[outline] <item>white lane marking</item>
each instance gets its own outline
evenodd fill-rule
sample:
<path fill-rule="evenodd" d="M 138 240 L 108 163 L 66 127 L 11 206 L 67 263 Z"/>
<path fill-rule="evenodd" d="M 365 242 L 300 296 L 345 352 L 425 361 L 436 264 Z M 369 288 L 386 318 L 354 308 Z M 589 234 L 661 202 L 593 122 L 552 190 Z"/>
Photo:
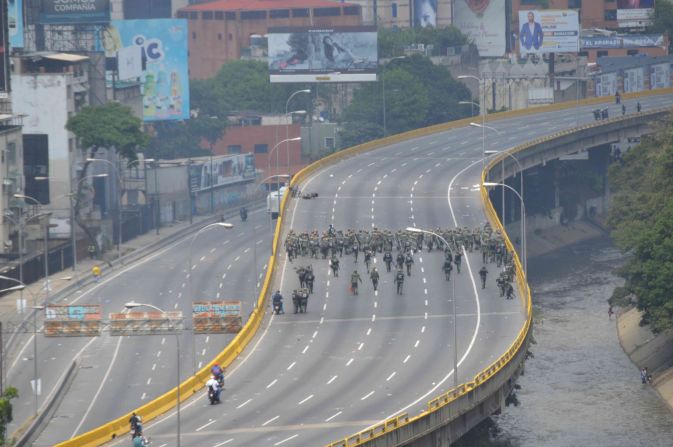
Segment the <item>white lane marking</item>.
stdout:
<path fill-rule="evenodd" d="M 273 381 L 266 386 L 266 389 L 268 389 L 277 383 L 278 379 L 274 379 Z"/>
<path fill-rule="evenodd" d="M 141 397 L 141 400 L 144 400 L 146 398 L 146 394 L 144 391 Z"/>
<path fill-rule="evenodd" d="M 291 363 L 287 368 L 288 371 L 292 369 L 296 364 L 296 360 L 295 362 Z"/>
<path fill-rule="evenodd" d="M 151 383 L 151 378 L 150 376 L 147 380 L 146 385 L 150 385 Z"/>
<path fill-rule="evenodd" d="M 164 345 L 166 340 L 166 339 L 167 338 L 163 337 L 162 336 L 161 345 Z"/>
<path fill-rule="evenodd" d="M 414 348 L 417 348 L 419 346 L 420 340 L 416 340 L 415 345 L 414 343 Z"/>
<path fill-rule="evenodd" d="M 302 350 L 302 354 L 305 354 L 308 349 L 309 349 L 309 345 L 308 345 Z"/>
<path fill-rule="evenodd" d="M 258 240 L 256 243 L 256 245 L 258 245 L 264 242 L 262 241 L 264 240 Z"/>
<path fill-rule="evenodd" d="M 299 402 L 298 403 L 297 405 L 301 405 L 314 397 L 313 393 Z"/>
<path fill-rule="evenodd" d="M 205 424 L 200 427 L 199 427 L 194 431 L 198 432 L 207 427 L 211 425 L 217 421 L 215 420 L 211 420 L 211 421 Z"/>
<path fill-rule="evenodd" d="M 239 260 L 240 259 L 240 255 L 238 256 L 234 259 L 235 262 Z"/>
<path fill-rule="evenodd" d="M 360 343 L 360 345 L 358 347 L 358 351 L 362 350 L 363 346 L 364 348 L 364 343 Z"/>
<path fill-rule="evenodd" d="M 239 409 L 243 407 L 252 401 L 252 398 L 249 399 L 243 403 L 236 407 L 236 409 Z"/>
<path fill-rule="evenodd" d="M 200 260 L 202 263 L 206 258 L 205 254 L 204 256 L 201 257 Z"/>
<path fill-rule="evenodd" d="M 201 354 L 203 356 L 204 356 L 206 352 L 206 348 L 203 348 Z"/>
<path fill-rule="evenodd" d="M 407 355 L 403 362 L 403 363 L 407 363 L 411 356 L 409 355 Z"/>
<path fill-rule="evenodd" d="M 272 418 L 263 423 L 262 426 L 265 426 L 278 419 L 279 419 L 280 416 L 279 415 Z"/>
<path fill-rule="evenodd" d="M 282 444 L 293 439 L 297 438 L 300 435 L 296 434 L 294 435 L 289 437 L 274 444 L 274 446 L 277 446 Z"/>
<path fill-rule="evenodd" d="M 323 318 L 322 316 L 319 322 L 320 325 L 323 324 L 324 320 L 324 316 Z"/>
<path fill-rule="evenodd" d="M 211 254 L 215 252 L 216 250 L 216 248 L 212 248 L 210 251 Z"/>
<path fill-rule="evenodd" d="M 368 337 L 371 333 L 372 329 L 370 328 L 369 327 L 366 333 L 366 334 Z"/>
<path fill-rule="evenodd" d="M 371 321 L 374 322 L 376 318 L 376 315 L 374 314 L 373 313 Z"/>
<path fill-rule="evenodd" d="M 244 251 L 244 253 L 248 253 L 250 250 L 250 248 L 246 248 Z"/>
<path fill-rule="evenodd" d="M 156 367 L 156 363 L 154 363 L 151 369 L 153 371 L 155 371 Z"/>
<path fill-rule="evenodd" d="M 332 383 L 333 381 L 337 379 L 338 376 L 336 375 L 332 377 L 327 383 L 328 385 Z"/>
<path fill-rule="evenodd" d="M 354 358 L 350 358 L 348 362 L 346 363 L 346 367 L 350 365 L 354 360 Z"/>
<path fill-rule="evenodd" d="M 371 391 L 371 392 L 362 397 L 360 400 L 363 401 L 370 397 L 370 396 L 374 394 L 375 391 Z"/>
<path fill-rule="evenodd" d="M 425 326 L 422 326 L 421 331 L 421 333 L 424 333 L 426 328 Z"/>
<path fill-rule="evenodd" d="M 159 352 L 158 350 L 156 355 L 158 359 L 159 358 L 162 352 L 160 349 Z"/>
<path fill-rule="evenodd" d="M 374 308 L 377 308 L 378 306 L 378 304 L 376 300 L 374 303 Z"/>
<path fill-rule="evenodd" d="M 325 422 L 329 422 L 340 415 L 341 413 L 342 415 L 342 411 L 340 411 L 335 414 L 331 416 L 326 419 L 325 418 Z"/>
<path fill-rule="evenodd" d="M 318 333 L 317 329 L 313 334 L 312 337 L 314 339 L 315 339 Z"/>
<path fill-rule="evenodd" d="M 394 372 L 390 374 L 386 380 L 386 381 L 390 381 L 396 374 L 396 372 Z"/>
<path fill-rule="evenodd" d="M 213 445 L 213 447 L 220 447 L 234 441 L 234 438 L 231 438 L 223 442 Z"/>

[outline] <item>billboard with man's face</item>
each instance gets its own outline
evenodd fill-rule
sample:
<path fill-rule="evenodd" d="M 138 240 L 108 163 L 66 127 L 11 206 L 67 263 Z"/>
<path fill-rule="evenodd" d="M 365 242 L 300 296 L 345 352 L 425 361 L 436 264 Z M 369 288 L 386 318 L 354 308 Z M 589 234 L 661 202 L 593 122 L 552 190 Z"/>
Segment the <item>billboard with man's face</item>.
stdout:
<path fill-rule="evenodd" d="M 454 17 L 453 22 L 456 27 L 476 44 L 480 57 L 501 57 L 505 54 L 507 41 L 506 26 L 505 1 L 475 0 L 456 0 L 454 4 Z"/>
<path fill-rule="evenodd" d="M 531 10 L 529 11 L 519 11 L 519 46 L 520 54 L 575 53 L 579 51 L 579 19 L 577 11 L 571 10 Z"/>
<path fill-rule="evenodd" d="M 626 28 L 640 28 L 652 25 L 653 24 L 654 4 L 654 0 L 618 0 L 617 5 L 617 18 L 619 27 Z"/>
<path fill-rule="evenodd" d="M 413 8 L 414 26 L 421 27 L 426 27 L 430 26 L 435 27 L 437 26 L 437 0 L 413 0 Z"/>
<path fill-rule="evenodd" d="M 290 28 L 269 28 L 268 39 L 268 63 L 271 82 L 352 82 L 375 81 L 378 64 L 377 41 L 377 32 L 375 27 L 361 27 L 318 28 L 294 27 Z"/>

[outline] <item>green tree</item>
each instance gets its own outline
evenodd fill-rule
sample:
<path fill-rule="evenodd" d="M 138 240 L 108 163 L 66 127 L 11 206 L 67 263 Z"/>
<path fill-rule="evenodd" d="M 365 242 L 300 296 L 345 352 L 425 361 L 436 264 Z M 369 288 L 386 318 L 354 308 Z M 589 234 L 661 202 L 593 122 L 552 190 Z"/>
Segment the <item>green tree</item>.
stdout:
<path fill-rule="evenodd" d="M 465 45 L 469 43 L 467 36 L 463 35 L 457 28 L 451 26 L 436 28 L 432 27 L 392 28 L 379 28 L 378 33 L 379 58 L 390 58 L 403 55 L 406 48 L 413 44 L 433 45 L 432 55 L 447 55 L 447 48 Z"/>
<path fill-rule="evenodd" d="M 624 289 L 619 292 L 619 296 L 634 296 L 638 307 L 643 313 L 643 323 L 650 323 L 652 331 L 659 332 L 673 327 L 673 296 L 670 289 L 673 284 L 673 179 L 670 174 L 673 170 L 673 122 L 669 122 L 650 138 L 644 138 L 639 146 L 630 150 L 623 158 L 623 163 L 613 165 L 609 172 L 609 180 L 612 193 L 612 207 L 609 214 L 608 224 L 615 242 L 629 257 L 618 273 L 625 279 Z"/>
<path fill-rule="evenodd" d="M 669 36 L 673 35 L 673 4 L 668 0 L 657 0 L 655 4 L 653 21 L 653 25 L 647 31 L 654 33 L 662 33 L 667 32 Z"/>
<path fill-rule="evenodd" d="M 114 150 L 118 156 L 130 162 L 136 160 L 136 152 L 139 147 L 145 147 L 149 141 L 148 136 L 143 132 L 141 119 L 133 115 L 131 109 L 118 103 L 111 102 L 99 107 L 88 106 L 83 108 L 80 112 L 68 119 L 65 128 L 76 135 L 80 145 L 83 149 L 86 161 L 78 175 L 77 183 L 78 187 L 74 197 L 74 215 L 77 225 L 80 226 L 96 249 L 96 253 L 100 255 L 100 249 L 93 230 L 86 225 L 79 215 L 82 200 L 83 180 L 87 174 L 87 169 L 90 163 L 89 159 L 94 158 L 98 149 L 105 148 Z"/>
<path fill-rule="evenodd" d="M 8 387 L 0 398 L 0 446 L 8 445 L 7 442 L 6 435 L 7 425 L 13 421 L 13 414 L 11 400 L 18 397 L 18 392 L 16 388 L 12 387 Z"/>

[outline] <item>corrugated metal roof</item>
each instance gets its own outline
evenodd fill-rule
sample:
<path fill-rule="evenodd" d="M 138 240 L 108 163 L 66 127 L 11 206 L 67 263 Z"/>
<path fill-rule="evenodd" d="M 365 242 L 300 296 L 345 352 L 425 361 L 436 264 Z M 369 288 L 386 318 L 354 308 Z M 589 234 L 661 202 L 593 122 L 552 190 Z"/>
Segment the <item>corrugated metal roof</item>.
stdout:
<path fill-rule="evenodd" d="M 282 9 L 305 8 L 314 8 L 348 6 L 357 6 L 356 4 L 350 3 L 342 3 L 337 1 L 325 0 L 217 0 L 211 2 L 191 5 L 180 9 L 180 11 L 224 11 L 247 10 L 265 10 Z"/>
<path fill-rule="evenodd" d="M 51 54 L 46 54 L 41 56 L 46 59 L 62 61 L 67 62 L 78 62 L 90 59 L 86 56 L 78 55 L 74 54 L 62 53 L 55 53 Z"/>

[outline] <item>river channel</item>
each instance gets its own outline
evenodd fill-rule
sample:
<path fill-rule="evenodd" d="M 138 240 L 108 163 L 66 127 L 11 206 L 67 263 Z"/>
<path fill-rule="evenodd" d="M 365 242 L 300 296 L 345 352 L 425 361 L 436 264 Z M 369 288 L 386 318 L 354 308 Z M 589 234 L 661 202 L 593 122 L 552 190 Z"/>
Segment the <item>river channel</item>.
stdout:
<path fill-rule="evenodd" d="M 518 406 L 510 405 L 500 414 L 481 424 L 458 443 L 461 447 L 608 446 L 612 447 L 655 446 L 673 447 L 673 414 L 651 387 L 641 385 L 638 370 L 624 353 L 618 341 L 615 320 L 608 320 L 606 300 L 621 280 L 611 273 L 623 257 L 606 237 L 567 247 L 529 261 L 529 276 L 533 292 L 535 325 L 533 331 L 535 343 L 529 348 L 535 357 L 527 359 L 524 375 L 518 381 L 521 387 L 517 392 Z"/>

